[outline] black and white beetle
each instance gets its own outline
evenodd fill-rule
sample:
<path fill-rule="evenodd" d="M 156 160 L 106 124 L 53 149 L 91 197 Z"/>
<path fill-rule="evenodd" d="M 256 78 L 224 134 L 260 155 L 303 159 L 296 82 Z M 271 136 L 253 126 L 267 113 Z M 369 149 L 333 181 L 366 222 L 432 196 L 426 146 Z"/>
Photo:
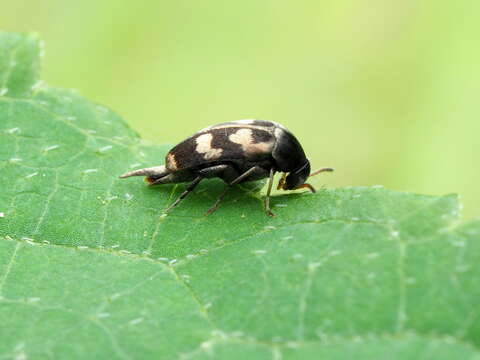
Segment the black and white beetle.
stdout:
<path fill-rule="evenodd" d="M 217 124 L 201 130 L 177 145 L 169 151 L 166 157 L 165 165 L 131 171 L 119 176 L 125 178 L 133 176 L 146 176 L 146 181 L 151 185 L 190 182 L 186 189 L 166 211 L 170 210 L 176 206 L 205 178 L 221 178 L 228 185 L 211 208 L 207 211 L 206 215 L 215 211 L 231 186 L 239 183 L 269 178 L 267 194 L 265 200 L 265 211 L 270 216 L 274 216 L 270 208 L 269 201 L 274 175 L 278 171 L 284 173 L 276 189 L 291 190 L 306 188 L 315 193 L 315 188 L 305 182 L 308 177 L 324 171 L 334 171 L 330 168 L 324 168 L 310 174 L 310 164 L 300 144 L 293 134 L 280 124 L 275 122 L 251 119 L 253 120 L 241 120 Z"/>

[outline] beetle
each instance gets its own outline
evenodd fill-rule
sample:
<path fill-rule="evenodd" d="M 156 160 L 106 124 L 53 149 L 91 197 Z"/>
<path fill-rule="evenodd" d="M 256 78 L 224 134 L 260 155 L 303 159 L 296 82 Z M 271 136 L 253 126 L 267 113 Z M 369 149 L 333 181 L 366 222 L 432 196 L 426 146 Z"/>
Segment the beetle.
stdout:
<path fill-rule="evenodd" d="M 327 171 L 333 171 L 333 168 L 323 168 L 310 174 L 310 164 L 299 142 L 292 133 L 281 124 L 271 121 L 248 119 L 222 123 L 205 128 L 183 141 L 170 150 L 166 156 L 165 165 L 139 169 L 125 173 L 119 177 L 124 178 L 135 176 L 146 176 L 146 181 L 151 185 L 190 182 L 184 191 L 165 211 L 169 211 L 179 204 L 205 178 L 220 178 L 228 185 L 205 215 L 211 214 L 215 211 L 230 188 L 235 184 L 269 178 L 267 192 L 265 199 L 265 210 L 268 216 L 274 216 L 271 210 L 269 201 L 273 182 L 273 178 L 276 172 L 283 173 L 276 189 L 291 190 L 306 188 L 315 193 L 313 186 L 305 182 L 308 177 Z"/>

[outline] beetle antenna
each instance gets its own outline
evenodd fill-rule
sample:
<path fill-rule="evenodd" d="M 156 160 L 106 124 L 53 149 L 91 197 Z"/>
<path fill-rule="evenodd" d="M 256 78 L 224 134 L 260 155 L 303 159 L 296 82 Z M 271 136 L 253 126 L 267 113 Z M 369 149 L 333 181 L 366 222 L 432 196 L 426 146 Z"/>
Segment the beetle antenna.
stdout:
<path fill-rule="evenodd" d="M 332 172 L 335 170 L 332 168 L 322 168 L 314 172 L 309 175 L 310 177 L 320 174 L 318 173 L 327 172 Z"/>

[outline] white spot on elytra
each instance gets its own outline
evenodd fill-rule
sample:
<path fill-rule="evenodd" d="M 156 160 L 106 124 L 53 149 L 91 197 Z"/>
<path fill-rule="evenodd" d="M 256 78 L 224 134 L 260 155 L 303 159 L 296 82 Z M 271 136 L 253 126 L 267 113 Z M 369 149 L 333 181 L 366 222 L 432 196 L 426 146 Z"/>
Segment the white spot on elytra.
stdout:
<path fill-rule="evenodd" d="M 265 142 L 255 143 L 253 141 L 252 130 L 243 128 L 234 133 L 229 136 L 229 140 L 234 143 L 241 145 L 243 150 L 247 154 L 251 154 L 266 153 L 270 151 L 273 145 L 273 140 L 269 142 Z"/>
<path fill-rule="evenodd" d="M 166 167 L 170 170 L 174 171 L 178 169 L 178 166 L 175 157 L 172 153 L 169 153 L 167 156 L 166 163 Z"/>
<path fill-rule="evenodd" d="M 211 144 L 213 136 L 209 133 L 201 135 L 200 136 L 196 138 L 196 141 L 197 145 L 195 150 L 199 153 L 203 155 L 206 160 L 216 159 L 220 157 L 223 151 L 222 149 L 218 149 L 212 148 Z"/>
<path fill-rule="evenodd" d="M 277 139 L 277 141 L 284 136 L 284 129 L 282 128 L 275 128 L 274 132 L 275 136 Z"/>
<path fill-rule="evenodd" d="M 239 120 L 233 121 L 233 123 L 244 124 L 253 124 L 255 121 L 255 119 L 243 119 Z"/>

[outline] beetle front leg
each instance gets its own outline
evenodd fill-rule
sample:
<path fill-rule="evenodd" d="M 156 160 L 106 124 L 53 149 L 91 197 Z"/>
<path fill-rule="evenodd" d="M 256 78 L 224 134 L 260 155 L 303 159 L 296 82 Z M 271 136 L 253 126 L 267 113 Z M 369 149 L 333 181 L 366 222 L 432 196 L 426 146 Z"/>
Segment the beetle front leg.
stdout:
<path fill-rule="evenodd" d="M 205 214 L 205 215 L 209 215 L 218 209 L 220 203 L 223 199 L 227 193 L 230 188 L 234 185 L 237 184 L 243 180 L 250 176 L 254 173 L 259 171 L 263 171 L 265 170 L 260 167 L 256 166 L 254 166 L 239 176 L 231 182 L 227 184 L 227 186 L 225 189 L 220 195 L 214 204 Z"/>
<path fill-rule="evenodd" d="M 270 197 L 275 171 L 272 166 L 271 170 L 270 168 L 270 173 L 268 185 L 267 192 L 265 200 L 265 210 L 268 216 L 274 217 L 276 215 L 271 211 L 270 206 Z"/>

